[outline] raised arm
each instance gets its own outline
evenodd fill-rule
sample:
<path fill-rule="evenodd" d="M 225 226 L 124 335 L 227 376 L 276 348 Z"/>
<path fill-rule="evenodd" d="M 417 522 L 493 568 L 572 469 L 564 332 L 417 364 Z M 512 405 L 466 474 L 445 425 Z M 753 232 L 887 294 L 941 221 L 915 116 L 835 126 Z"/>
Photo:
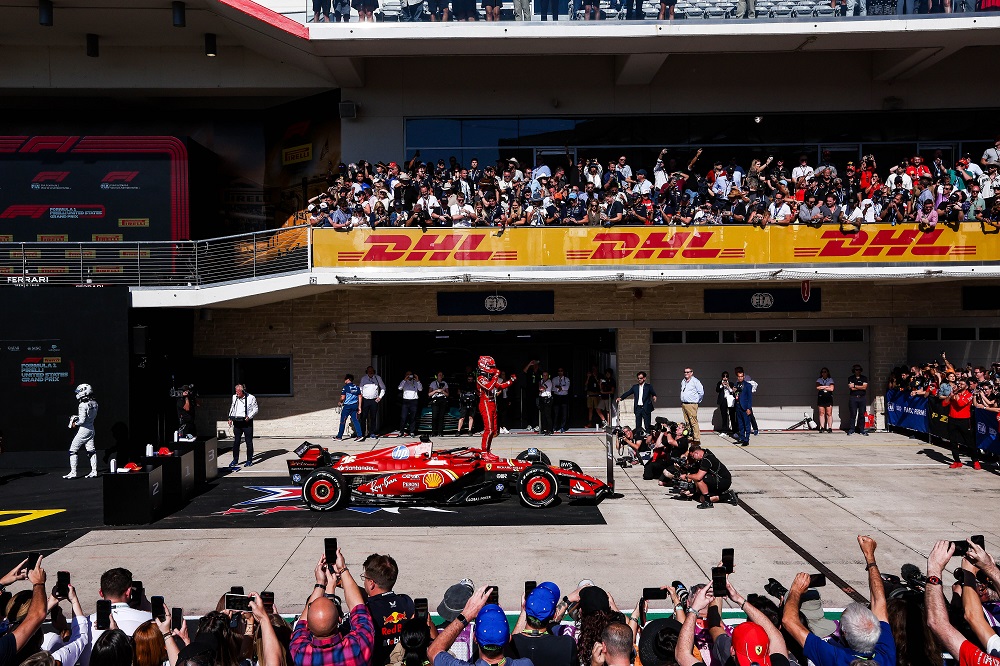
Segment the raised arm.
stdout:
<path fill-rule="evenodd" d="M 943 647 L 957 659 L 961 649 L 962 643 L 967 639 L 949 622 L 947 607 L 940 578 L 946 566 L 954 554 L 954 545 L 947 541 L 937 541 L 928 557 L 927 568 L 927 575 L 929 579 L 936 579 L 935 583 L 928 582 L 925 588 L 925 602 L 928 626 L 941 643 Z"/>
<path fill-rule="evenodd" d="M 727 578 L 727 586 L 729 593 L 729 598 L 745 612 L 748 620 L 761 626 L 768 635 L 771 653 L 779 653 L 787 657 L 787 647 L 782 633 L 768 618 L 762 611 L 751 604 L 732 586 L 731 582 Z"/>
<path fill-rule="evenodd" d="M 858 535 L 859 545 L 865 558 L 870 590 L 870 603 L 872 612 L 880 622 L 888 622 L 887 605 L 883 581 L 875 559 L 876 542 L 868 536 Z"/>
<path fill-rule="evenodd" d="M 800 572 L 796 576 L 789 590 L 782 615 L 782 628 L 787 631 L 803 648 L 810 630 L 800 621 L 799 612 L 802 594 L 808 589 L 810 580 L 809 574 Z"/>
<path fill-rule="evenodd" d="M 714 599 L 711 584 L 706 584 L 698 592 L 690 603 L 691 612 L 687 614 L 678 637 L 675 652 L 675 660 L 679 666 L 694 666 L 698 661 L 693 653 L 696 622 L 699 614 L 709 606 Z"/>

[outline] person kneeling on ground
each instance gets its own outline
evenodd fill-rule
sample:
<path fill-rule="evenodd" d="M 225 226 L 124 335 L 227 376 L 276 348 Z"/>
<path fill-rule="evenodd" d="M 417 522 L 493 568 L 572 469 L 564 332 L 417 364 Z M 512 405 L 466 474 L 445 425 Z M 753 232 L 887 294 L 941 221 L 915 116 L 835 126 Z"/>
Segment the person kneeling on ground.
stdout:
<path fill-rule="evenodd" d="M 692 466 L 697 465 L 697 471 L 681 474 L 680 480 L 694 482 L 700 502 L 697 508 L 702 509 L 713 508 L 715 502 L 724 499 L 735 505 L 739 502 L 736 493 L 731 491 L 732 479 L 731 473 L 725 465 L 707 450 L 702 448 L 699 443 L 694 441 L 688 453 L 688 458 Z"/>

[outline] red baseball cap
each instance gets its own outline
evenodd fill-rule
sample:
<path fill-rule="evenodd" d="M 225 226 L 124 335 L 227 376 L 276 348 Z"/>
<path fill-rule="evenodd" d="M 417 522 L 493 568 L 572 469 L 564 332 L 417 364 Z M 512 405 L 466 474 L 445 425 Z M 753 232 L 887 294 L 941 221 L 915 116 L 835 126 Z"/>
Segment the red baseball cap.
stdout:
<path fill-rule="evenodd" d="M 769 647 L 769 639 L 763 627 L 755 623 L 747 621 L 736 626 L 732 635 L 732 647 L 738 662 L 740 666 L 771 666 Z"/>

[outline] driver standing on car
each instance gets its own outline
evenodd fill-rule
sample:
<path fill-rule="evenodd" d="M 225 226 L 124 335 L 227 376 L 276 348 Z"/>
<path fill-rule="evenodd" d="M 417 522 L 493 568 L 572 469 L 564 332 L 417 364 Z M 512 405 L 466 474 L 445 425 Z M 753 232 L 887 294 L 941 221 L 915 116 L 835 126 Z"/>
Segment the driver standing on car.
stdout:
<path fill-rule="evenodd" d="M 492 441 L 499 431 L 496 412 L 496 397 L 499 392 L 509 387 L 517 378 L 513 373 L 507 381 L 501 381 L 494 360 L 491 356 L 480 356 L 478 363 L 478 371 L 476 382 L 480 400 L 480 411 L 482 415 L 484 425 L 481 448 L 485 452 L 489 454 Z"/>

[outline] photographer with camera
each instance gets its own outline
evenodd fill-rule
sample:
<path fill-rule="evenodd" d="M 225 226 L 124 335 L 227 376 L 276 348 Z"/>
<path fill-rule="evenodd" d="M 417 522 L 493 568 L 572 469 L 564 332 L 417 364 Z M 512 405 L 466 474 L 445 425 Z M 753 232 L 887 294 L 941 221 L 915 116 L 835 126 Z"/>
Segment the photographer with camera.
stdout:
<path fill-rule="evenodd" d="M 698 470 L 681 474 L 679 480 L 694 482 L 700 504 L 696 507 L 700 509 L 710 509 L 714 507 L 714 502 L 725 500 L 734 505 L 738 504 L 737 494 L 729 490 L 732 484 L 732 476 L 726 465 L 695 441 L 688 452 L 688 459 L 692 467 L 696 464 Z"/>
<path fill-rule="evenodd" d="M 246 392 L 245 385 L 241 383 L 235 386 L 235 392 L 232 398 L 228 418 L 228 425 L 233 428 L 234 443 L 233 450 L 233 459 L 229 467 L 234 469 L 239 467 L 239 456 L 241 439 L 245 437 L 246 441 L 246 456 L 245 467 L 251 467 L 254 454 L 253 445 L 253 420 L 259 411 L 256 397 Z"/>
<path fill-rule="evenodd" d="M 194 384 L 183 385 L 179 391 L 172 391 L 172 397 L 176 397 L 176 411 L 179 424 L 177 431 L 177 441 L 194 441 L 196 437 L 196 412 L 199 405 Z"/>

